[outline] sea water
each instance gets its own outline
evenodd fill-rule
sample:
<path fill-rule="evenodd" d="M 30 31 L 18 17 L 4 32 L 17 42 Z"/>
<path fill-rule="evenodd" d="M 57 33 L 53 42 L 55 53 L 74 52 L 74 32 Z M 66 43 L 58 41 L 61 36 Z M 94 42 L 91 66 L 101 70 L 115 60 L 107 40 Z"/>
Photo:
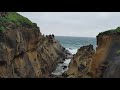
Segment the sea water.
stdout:
<path fill-rule="evenodd" d="M 77 51 L 80 47 L 91 44 L 94 46 L 94 50 L 96 47 L 96 38 L 94 37 L 95 38 L 91 37 L 75 37 L 61 36 L 56 36 L 55 38 L 61 43 L 63 47 L 64 47 L 68 50 L 73 54 L 76 54 Z"/>
<path fill-rule="evenodd" d="M 76 54 L 78 49 L 83 46 L 91 44 L 94 46 L 94 50 L 96 47 L 96 38 L 90 37 L 75 37 L 61 36 L 56 36 L 55 38 L 59 41 L 61 45 L 71 52 L 72 54 Z M 52 72 L 53 75 L 57 75 L 57 76 L 61 75 L 66 71 L 68 70 L 68 67 L 70 63 L 71 59 L 65 59 L 65 61 L 61 64 L 62 63 L 58 64 L 58 65 L 55 70 L 55 71 Z M 67 68 L 65 69 L 62 68 L 65 66 L 67 66 Z"/>

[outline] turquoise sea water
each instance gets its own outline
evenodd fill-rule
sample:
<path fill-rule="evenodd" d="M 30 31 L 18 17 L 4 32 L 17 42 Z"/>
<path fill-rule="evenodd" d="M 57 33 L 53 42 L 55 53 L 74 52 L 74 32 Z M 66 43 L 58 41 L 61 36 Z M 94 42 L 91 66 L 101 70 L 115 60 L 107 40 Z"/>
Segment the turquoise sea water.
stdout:
<path fill-rule="evenodd" d="M 94 50 L 96 47 L 96 38 L 84 37 L 73 37 L 59 36 L 55 36 L 55 37 L 62 45 L 63 46 L 73 54 L 75 54 L 80 47 L 83 46 L 91 44 L 94 46 Z M 60 64 L 62 63 L 58 64 L 58 65 L 55 70 L 56 71 L 54 71 L 50 74 L 57 75 L 58 76 L 63 74 L 64 72 L 68 70 L 69 66 L 68 68 L 70 61 L 71 63 L 71 59 L 65 59 L 64 63 Z M 67 66 L 67 68 L 65 69 L 63 69 L 63 66 Z"/>
<path fill-rule="evenodd" d="M 55 37 L 59 42 L 60 40 L 60 42 L 62 45 L 63 46 L 67 49 L 72 53 L 75 54 L 80 47 L 83 46 L 91 44 L 95 47 L 93 48 L 96 48 L 96 38 L 90 37 L 75 37 L 61 36 L 55 36 Z"/>

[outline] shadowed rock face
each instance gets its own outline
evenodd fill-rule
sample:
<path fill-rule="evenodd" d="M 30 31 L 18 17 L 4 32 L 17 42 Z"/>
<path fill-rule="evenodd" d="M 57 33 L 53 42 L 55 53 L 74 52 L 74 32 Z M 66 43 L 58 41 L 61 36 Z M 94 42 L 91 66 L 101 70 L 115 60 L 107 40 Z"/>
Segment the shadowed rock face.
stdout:
<path fill-rule="evenodd" d="M 21 26 L 16 25 L 16 23 L 12 22 L 8 21 L 10 22 L 4 22 L 0 23 L 0 27 L 1 26 L 3 25 L 5 29 L 4 31 L 0 31 L 0 77 L 3 78 L 38 78 L 49 77 L 49 76 L 53 70 L 54 70 L 58 63 L 61 59 L 66 57 L 66 53 L 67 53 L 64 49 L 60 44 L 59 42 L 55 40 L 53 35 L 51 35 L 48 37 L 43 36 L 40 31 L 39 27 L 37 27 L 37 25 L 33 23 L 32 26 L 29 26 L 29 24 L 25 24 Z M 0 12 L 0 17 L 3 17 L 2 19 L 0 18 L 0 20 L 5 19 L 6 15 L 6 13 L 4 12 Z M 8 13 L 7 13 L 8 16 L 10 14 Z"/>
<path fill-rule="evenodd" d="M 98 47 L 96 51 L 96 53 L 93 58 L 92 69 L 93 75 L 94 77 L 98 77 L 111 78 L 120 77 L 119 70 L 120 70 L 119 65 L 120 67 L 119 60 L 120 60 L 119 55 L 117 52 L 120 50 L 120 37 L 119 33 L 111 33 L 113 34 L 109 33 L 111 34 L 101 33 L 103 34 L 99 34 L 97 38 L 98 40 Z"/>
<path fill-rule="evenodd" d="M 103 74 L 103 78 L 120 78 L 120 56 L 117 57 L 116 58 L 115 56 L 114 61 L 109 61 L 109 64 L 107 65 L 105 70 Z"/>
<path fill-rule="evenodd" d="M 92 57 L 95 52 L 93 48 L 93 45 L 87 45 L 89 46 L 84 46 L 79 49 L 78 49 L 77 53 L 73 56 L 73 60 L 72 58 L 69 68 L 70 69 L 66 72 L 65 73 L 67 77 L 68 75 L 68 78 L 72 78 L 70 77 L 74 78 L 78 77 L 82 78 L 87 77 L 89 76 L 90 78 L 90 71 L 92 59 Z"/>
<path fill-rule="evenodd" d="M 66 73 L 65 71 L 65 75 L 72 78 L 76 77 L 85 78 L 91 77 L 92 78 L 120 78 L 120 31 L 119 33 L 120 28 L 119 27 L 116 29 L 111 31 L 107 31 L 99 34 L 97 37 L 97 45 L 96 52 L 94 52 L 93 48 L 92 50 L 92 46 L 85 46 L 81 47 L 78 51 L 77 54 L 75 54 L 70 64 L 69 69 Z M 87 49 L 90 48 L 91 47 L 91 49 Z"/>
<path fill-rule="evenodd" d="M 106 66 L 105 64 L 106 67 L 104 68 L 106 68 L 103 72 L 103 73 L 102 77 L 107 78 L 120 78 L 120 53 L 117 52 L 120 50 L 120 37 L 119 39 L 120 36 L 118 35 L 114 35 L 110 37 L 112 37 L 112 42 L 109 48 L 108 56 L 106 57 L 105 62 L 107 62 Z"/>

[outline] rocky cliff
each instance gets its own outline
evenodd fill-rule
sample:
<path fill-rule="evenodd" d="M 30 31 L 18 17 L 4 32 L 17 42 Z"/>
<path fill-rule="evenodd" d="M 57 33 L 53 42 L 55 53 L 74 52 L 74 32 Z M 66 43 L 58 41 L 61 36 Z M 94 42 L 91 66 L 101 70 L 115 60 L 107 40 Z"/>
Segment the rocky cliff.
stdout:
<path fill-rule="evenodd" d="M 0 12 L 0 77 L 3 78 L 36 78 L 49 77 L 49 76 L 54 69 L 55 71 L 55 68 L 59 61 L 66 57 L 66 52 L 67 52 L 60 44 L 56 39 L 55 41 L 54 35 L 50 35 L 46 36 L 42 35 L 38 26 L 37 25 L 37 24 L 31 22 L 31 21 L 17 13 L 13 12 Z"/>
<path fill-rule="evenodd" d="M 96 37 L 97 41 L 97 46 L 96 50 L 97 51 L 93 50 L 93 46 L 91 45 L 81 47 L 78 51 L 77 54 L 75 54 L 70 64 L 69 69 L 66 73 L 65 71 L 65 75 L 69 77 L 73 77 L 88 78 L 119 78 L 120 76 L 120 29 L 118 26 L 118 28 L 97 34 L 99 35 Z"/>
<path fill-rule="evenodd" d="M 119 74 L 120 69 L 120 65 L 119 61 L 120 61 L 119 55 L 120 57 L 120 51 L 119 53 L 120 47 L 120 29 L 118 26 L 118 28 L 100 33 L 99 34 L 97 37 L 97 43 L 98 47 L 97 47 L 95 55 L 94 54 L 92 66 L 93 76 L 97 77 L 110 78 L 115 78 L 120 77 L 120 72 Z"/>
<path fill-rule="evenodd" d="M 69 70 L 63 74 L 69 78 L 78 78 L 79 77 L 80 78 L 91 77 L 90 74 L 92 60 L 93 54 L 94 56 L 95 50 L 93 49 L 93 45 L 86 45 L 88 46 L 84 46 L 79 49 L 78 50 L 77 52 L 73 57 L 69 66 Z"/>

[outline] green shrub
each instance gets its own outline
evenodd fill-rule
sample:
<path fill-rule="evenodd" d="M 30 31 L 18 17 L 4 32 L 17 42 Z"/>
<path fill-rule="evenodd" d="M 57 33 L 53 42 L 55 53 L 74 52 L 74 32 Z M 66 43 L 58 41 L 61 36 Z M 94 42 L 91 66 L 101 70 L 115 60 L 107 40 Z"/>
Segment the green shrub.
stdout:
<path fill-rule="evenodd" d="M 19 26 L 28 27 L 34 27 L 35 25 L 27 18 L 26 18 L 19 14 L 15 12 L 8 12 L 6 16 L 4 17 L 0 17 L 0 31 L 4 31 L 7 26 L 6 27 L 5 23 L 11 23 L 11 22 L 15 24 L 18 28 Z"/>
<path fill-rule="evenodd" d="M 2 23 L 6 23 L 10 21 L 4 17 L 0 17 L 0 22 Z"/>
<path fill-rule="evenodd" d="M 19 14 L 15 12 L 9 12 L 7 16 L 6 15 L 6 19 L 7 19 L 11 22 L 15 23 L 16 25 L 20 26 L 23 25 L 21 26 L 25 25 L 30 26 L 34 26 L 34 24 L 28 19 Z"/>
<path fill-rule="evenodd" d="M 120 32 L 120 27 L 119 27 L 114 31 L 119 32 Z"/>
<path fill-rule="evenodd" d="M 106 35 L 111 34 L 112 34 L 116 32 L 115 29 L 110 29 L 112 30 L 108 30 L 100 33 L 98 34 L 108 34 Z"/>
<path fill-rule="evenodd" d="M 0 32 L 3 32 L 5 29 L 3 26 L 0 26 Z"/>
<path fill-rule="evenodd" d="M 113 29 L 102 32 L 99 34 L 113 34 L 120 33 L 120 27 L 115 28 L 117 29 Z"/>

